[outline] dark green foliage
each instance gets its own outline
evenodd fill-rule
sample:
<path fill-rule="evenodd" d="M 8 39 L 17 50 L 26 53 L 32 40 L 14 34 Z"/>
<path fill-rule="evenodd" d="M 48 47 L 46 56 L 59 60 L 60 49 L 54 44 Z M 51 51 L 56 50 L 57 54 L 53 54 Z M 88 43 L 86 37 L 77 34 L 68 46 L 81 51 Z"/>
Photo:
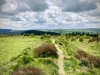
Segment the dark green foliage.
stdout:
<path fill-rule="evenodd" d="M 31 62 L 32 61 L 34 60 L 30 57 L 26 55 L 21 56 L 18 60 L 18 63 L 21 64 L 27 64 Z"/>
<path fill-rule="evenodd" d="M 62 43 L 59 43 L 59 45 L 62 45 Z"/>
<path fill-rule="evenodd" d="M 32 66 L 27 66 L 29 67 L 25 67 L 19 68 L 15 70 L 10 74 L 12 75 L 47 75 L 43 72 L 42 71 L 42 70 L 34 67 Z"/>
<path fill-rule="evenodd" d="M 50 35 L 48 34 L 53 35 L 60 35 L 58 33 L 52 32 L 43 31 L 35 30 L 30 30 L 23 32 L 22 35 L 27 34 L 28 34 L 41 35 L 47 34 Z"/>
<path fill-rule="evenodd" d="M 71 41 L 75 41 L 74 37 L 72 40 L 71 38 Z"/>
<path fill-rule="evenodd" d="M 46 45 L 42 45 L 36 48 L 35 49 L 34 51 L 35 57 L 58 57 L 57 52 L 57 50 L 53 44 L 44 44 Z"/>
<path fill-rule="evenodd" d="M 88 60 L 83 58 L 82 60 L 81 58 L 81 63 L 80 64 L 81 66 L 85 66 L 89 67 L 89 63 Z"/>
<path fill-rule="evenodd" d="M 83 42 L 83 38 L 80 38 L 79 41 L 82 42 Z"/>

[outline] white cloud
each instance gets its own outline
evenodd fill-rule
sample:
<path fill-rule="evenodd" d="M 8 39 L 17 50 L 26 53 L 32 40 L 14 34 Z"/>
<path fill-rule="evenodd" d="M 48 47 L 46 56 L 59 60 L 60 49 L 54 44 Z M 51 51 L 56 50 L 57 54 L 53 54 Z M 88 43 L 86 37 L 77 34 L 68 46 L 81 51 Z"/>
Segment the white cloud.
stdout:
<path fill-rule="evenodd" d="M 64 28 L 78 28 L 95 27 L 99 27 L 100 23 L 100 1 L 98 0 L 74 0 L 76 1 L 70 0 L 71 1 L 67 0 L 35 0 L 7 0 L 5 1 L 1 0 L 0 4 L 0 28 L 4 28 L 19 29 L 44 29 Z M 78 7 L 77 9 L 75 8 Z"/>

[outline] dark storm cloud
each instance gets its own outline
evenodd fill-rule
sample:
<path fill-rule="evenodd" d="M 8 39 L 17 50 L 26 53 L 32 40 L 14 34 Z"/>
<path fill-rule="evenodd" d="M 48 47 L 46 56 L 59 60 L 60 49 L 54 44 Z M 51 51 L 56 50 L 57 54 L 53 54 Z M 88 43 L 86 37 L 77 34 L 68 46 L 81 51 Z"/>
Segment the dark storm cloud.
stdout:
<path fill-rule="evenodd" d="M 99 17 L 100 19 L 100 8 L 99 8 L 96 10 L 85 13 L 87 14 L 94 17 Z"/>
<path fill-rule="evenodd" d="M 10 20 L 13 21 L 22 21 L 20 17 L 11 17 Z"/>
<path fill-rule="evenodd" d="M 0 6 L 4 4 L 5 2 L 5 0 L 0 0 Z"/>
<path fill-rule="evenodd" d="M 64 12 L 80 12 L 93 10 L 98 8 L 99 7 L 95 4 L 97 3 L 91 2 L 87 1 L 89 0 L 85 1 L 85 0 L 84 1 L 78 0 L 60 0 L 62 1 L 54 0 L 56 1 L 52 0 L 53 3 L 55 4 L 60 8 L 62 8 L 60 9 Z"/>

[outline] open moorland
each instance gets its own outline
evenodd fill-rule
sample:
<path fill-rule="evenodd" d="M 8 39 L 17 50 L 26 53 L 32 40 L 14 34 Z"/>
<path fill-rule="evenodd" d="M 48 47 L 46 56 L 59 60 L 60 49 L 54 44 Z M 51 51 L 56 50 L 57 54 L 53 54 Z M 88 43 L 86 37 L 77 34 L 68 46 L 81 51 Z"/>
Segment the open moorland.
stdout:
<path fill-rule="evenodd" d="M 67 35 L 63 34 L 59 35 L 46 35 L 48 34 L 40 35 L 34 35 L 32 34 L 28 35 L 22 34 L 24 35 L 20 35 L 0 36 L 0 75 L 100 75 L 100 40 L 100 36 L 92 37 L 94 36 L 80 35 Z"/>

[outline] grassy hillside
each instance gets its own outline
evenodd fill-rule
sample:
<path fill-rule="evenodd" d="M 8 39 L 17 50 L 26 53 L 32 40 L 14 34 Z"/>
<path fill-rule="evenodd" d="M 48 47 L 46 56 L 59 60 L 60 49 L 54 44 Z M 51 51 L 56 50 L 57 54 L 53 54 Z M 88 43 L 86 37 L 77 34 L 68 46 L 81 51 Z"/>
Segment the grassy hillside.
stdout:
<path fill-rule="evenodd" d="M 26 36 L 22 35 L 20 36 L 12 36 L 0 37 L 0 75 L 13 75 L 14 73 L 18 73 L 18 70 L 25 70 L 28 72 L 30 72 L 27 68 L 31 70 L 31 71 L 37 68 L 36 70 L 40 72 L 42 71 L 44 74 L 45 75 L 60 75 L 59 71 L 60 72 L 62 72 L 63 69 L 63 75 L 100 75 L 100 71 L 99 73 L 100 67 L 100 37 L 92 37 L 84 35 L 85 36 L 78 36 L 80 35 L 75 36 L 57 35 L 51 35 L 53 36 L 47 35 L 43 35 L 39 36 L 33 35 Z M 79 50 L 81 50 L 82 54 L 86 54 L 85 57 L 83 55 L 79 56 L 78 51 Z M 96 59 L 93 59 L 91 58 L 92 61 L 87 60 L 89 59 L 89 55 L 90 56 Z M 77 53 L 80 58 L 79 60 L 76 56 Z M 94 62 L 93 61 L 98 64 L 95 64 L 94 66 Z M 57 54 L 58 56 L 55 55 Z M 61 63 L 61 67 L 60 65 Z M 82 56 L 84 57 L 81 57 Z"/>
<path fill-rule="evenodd" d="M 56 43 L 60 45 L 58 46 L 63 50 L 64 58 L 64 67 L 66 74 L 67 75 L 98 75 L 100 74 L 99 70 L 100 70 L 99 68 L 96 68 L 92 66 L 91 69 L 89 66 L 87 66 L 91 64 L 87 63 L 89 64 L 87 65 L 84 65 L 88 62 L 87 60 L 86 58 L 86 62 L 82 59 L 80 59 L 80 60 L 75 57 L 75 55 L 79 49 L 80 50 L 85 51 L 87 54 L 92 55 L 98 57 L 99 57 L 99 62 L 100 60 L 100 42 L 95 41 L 90 43 L 88 41 L 94 37 L 84 36 L 60 36 L 56 39 Z M 85 64 L 81 62 L 84 61 L 85 63 Z M 95 59 L 92 60 L 95 62 Z M 98 63 L 100 64 L 100 62 Z M 100 65 L 98 66 L 100 67 Z M 99 39 L 100 41 L 100 38 Z M 81 39 L 83 40 L 80 40 Z"/>
<path fill-rule="evenodd" d="M 44 73 L 45 71 L 46 75 L 50 75 L 58 73 L 57 72 L 58 68 L 54 62 L 54 59 L 50 58 L 47 59 L 43 58 L 35 58 L 34 55 L 33 51 L 34 49 L 35 48 L 43 44 L 50 43 L 50 41 L 46 39 L 43 40 L 43 38 L 41 41 L 40 37 L 36 36 L 38 37 L 34 37 L 28 36 L 29 37 L 21 36 L 12 36 L 14 37 L 10 36 L 12 37 L 0 37 L 0 61 L 1 59 L 0 64 L 0 75 L 10 75 L 12 71 L 18 68 L 28 66 L 34 66 L 34 67 L 42 69 Z"/>

